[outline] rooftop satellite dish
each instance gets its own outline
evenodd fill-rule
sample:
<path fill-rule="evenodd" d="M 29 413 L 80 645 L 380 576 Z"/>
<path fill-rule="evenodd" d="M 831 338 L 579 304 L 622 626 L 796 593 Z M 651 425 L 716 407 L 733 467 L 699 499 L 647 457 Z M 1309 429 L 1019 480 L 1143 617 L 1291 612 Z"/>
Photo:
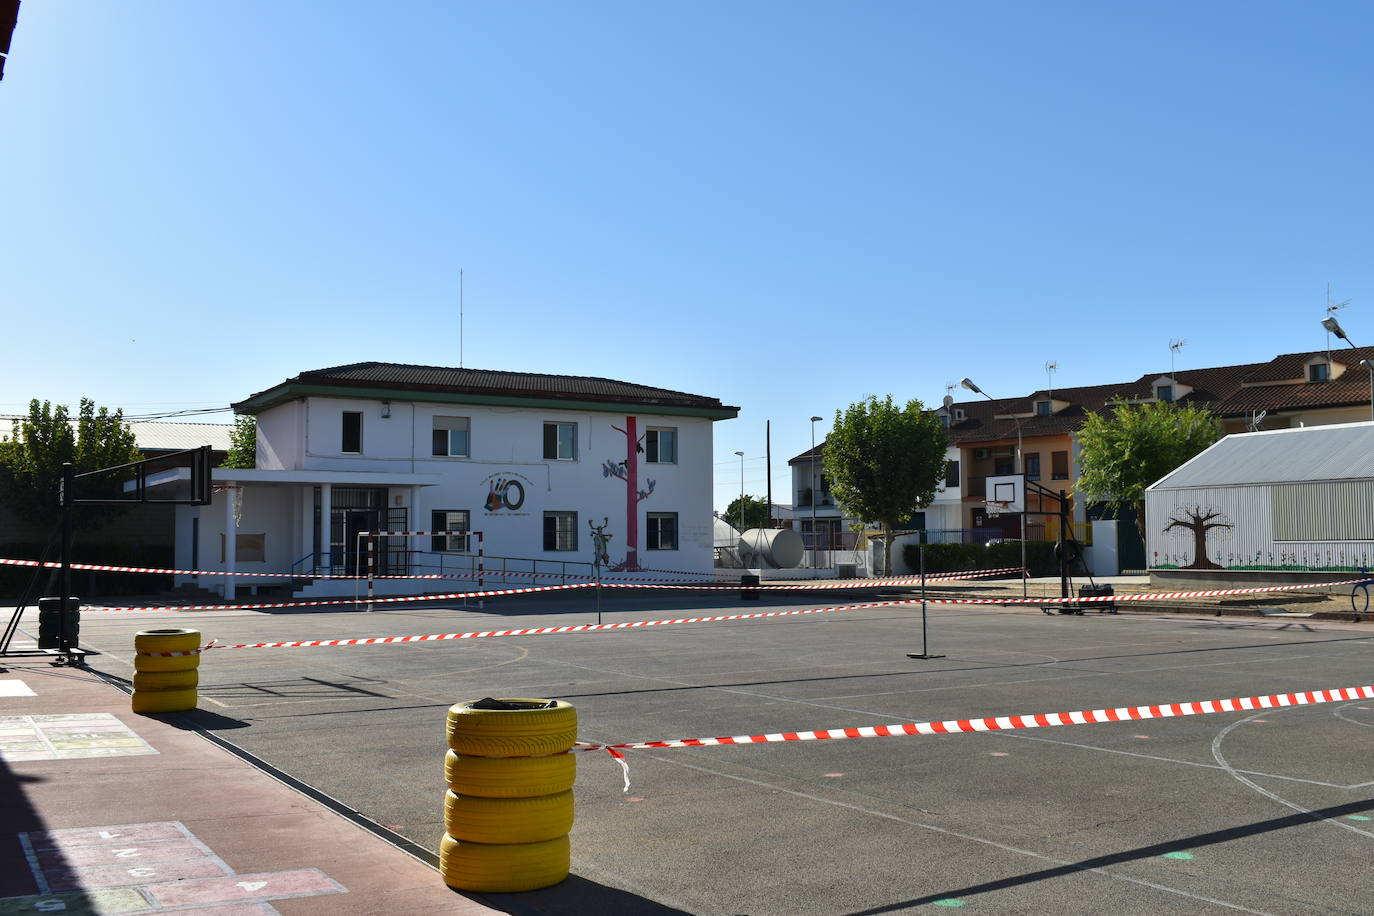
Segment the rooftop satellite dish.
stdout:
<path fill-rule="evenodd" d="M 946 394 L 943 399 L 943 407 L 947 410 L 951 407 L 954 402 L 954 397 L 950 394 Z"/>

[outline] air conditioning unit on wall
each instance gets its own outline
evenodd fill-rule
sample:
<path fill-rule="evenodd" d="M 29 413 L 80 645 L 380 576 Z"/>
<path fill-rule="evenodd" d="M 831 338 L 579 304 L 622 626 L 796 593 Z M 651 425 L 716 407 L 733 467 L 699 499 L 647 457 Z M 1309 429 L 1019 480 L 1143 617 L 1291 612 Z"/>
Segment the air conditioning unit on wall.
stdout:
<path fill-rule="evenodd" d="M 993 449 L 993 454 L 1001 456 L 1014 456 L 1014 446 L 1001 446 Z"/>
<path fill-rule="evenodd" d="M 986 448 L 978 448 L 974 450 L 974 456 L 975 460 L 983 460 L 989 458 L 989 450 Z"/>

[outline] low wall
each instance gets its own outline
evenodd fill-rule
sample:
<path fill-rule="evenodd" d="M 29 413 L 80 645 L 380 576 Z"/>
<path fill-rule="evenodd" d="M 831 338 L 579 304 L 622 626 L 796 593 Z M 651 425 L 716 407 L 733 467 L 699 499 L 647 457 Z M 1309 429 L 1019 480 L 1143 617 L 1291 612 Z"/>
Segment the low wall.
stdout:
<path fill-rule="evenodd" d="M 1246 570 L 1198 570 L 1170 569 L 1166 570 L 1150 570 L 1150 587 L 1155 590 L 1177 591 L 1207 589 L 1219 589 L 1282 585 L 1310 585 L 1314 583 L 1359 579 L 1361 574 L 1354 572 L 1324 571 L 1319 572 Z M 1338 585 L 1329 590 L 1316 588 L 1309 590 L 1314 593 L 1347 594 L 1350 585 Z"/>

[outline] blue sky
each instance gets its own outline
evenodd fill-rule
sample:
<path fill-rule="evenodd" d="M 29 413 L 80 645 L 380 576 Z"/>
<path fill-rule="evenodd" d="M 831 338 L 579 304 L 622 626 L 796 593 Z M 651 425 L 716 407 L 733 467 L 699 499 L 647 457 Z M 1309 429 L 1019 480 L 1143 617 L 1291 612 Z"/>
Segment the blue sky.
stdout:
<path fill-rule="evenodd" d="M 1325 289 L 1353 304 L 1339 315 L 1356 344 L 1374 343 L 1374 226 L 1370 170 L 1373 5 L 1354 3 L 545 3 L 367 2 L 104 3 L 24 0 L 1 90 L 0 294 L 6 343 L 0 369 L 0 411 L 20 410 L 31 396 L 70 403 L 84 395 L 131 412 L 224 405 L 306 369 L 370 359 L 442 365 L 458 364 L 458 269 L 466 270 L 466 366 L 606 376 L 711 395 L 743 408 L 739 419 L 716 424 L 717 508 L 739 492 L 738 450 L 746 451 L 745 489 L 764 493 L 764 420 L 772 419 L 775 498 L 787 493 L 786 459 L 810 446 L 809 423 L 871 393 L 938 404 L 948 384 L 968 374 L 993 396 L 1023 395 L 1045 384 L 1044 362 L 1057 360 L 1056 387 L 1098 384 L 1168 369 L 1170 339 L 1187 339 L 1178 367 L 1246 362 L 1323 346 Z"/>

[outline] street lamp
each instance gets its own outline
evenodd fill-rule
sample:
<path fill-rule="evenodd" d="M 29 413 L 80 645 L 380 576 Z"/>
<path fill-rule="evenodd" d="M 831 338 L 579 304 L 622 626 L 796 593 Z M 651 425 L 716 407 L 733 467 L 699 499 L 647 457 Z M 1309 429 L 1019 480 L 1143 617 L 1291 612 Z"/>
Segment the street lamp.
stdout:
<path fill-rule="evenodd" d="M 1013 413 L 1017 433 L 1016 463 L 1017 473 L 1023 476 L 1023 505 L 1020 514 L 1020 546 L 1023 586 L 1023 600 L 1028 596 L 1026 560 L 1026 533 L 1025 528 L 1026 506 L 1026 498 L 1024 492 L 1024 474 L 1022 440 L 1022 432 L 1019 416 Z M 979 388 L 970 378 L 966 377 L 960 380 L 961 387 L 983 396 L 991 400 L 995 399 Z"/>
<path fill-rule="evenodd" d="M 1339 323 L 1334 317 L 1328 317 L 1323 319 L 1321 323 L 1325 330 L 1343 340 L 1354 349 L 1358 349 L 1348 337 Z M 1359 365 L 1367 369 L 1370 374 L 1371 408 L 1371 420 L 1374 420 L 1374 360 L 1366 359 L 1361 361 Z"/>
<path fill-rule="evenodd" d="M 734 454 L 740 457 L 740 490 L 739 511 L 738 519 L 741 533 L 745 530 L 744 526 L 745 522 L 744 480 L 744 451 L 735 451 Z"/>
<path fill-rule="evenodd" d="M 817 458 L 815 451 L 815 423 L 823 419 L 818 416 L 812 416 L 810 420 L 811 426 L 811 479 L 812 485 L 811 489 L 812 541 L 812 561 L 813 577 L 817 576 L 816 547 L 818 540 L 816 514 L 817 492 L 816 470 Z"/>

